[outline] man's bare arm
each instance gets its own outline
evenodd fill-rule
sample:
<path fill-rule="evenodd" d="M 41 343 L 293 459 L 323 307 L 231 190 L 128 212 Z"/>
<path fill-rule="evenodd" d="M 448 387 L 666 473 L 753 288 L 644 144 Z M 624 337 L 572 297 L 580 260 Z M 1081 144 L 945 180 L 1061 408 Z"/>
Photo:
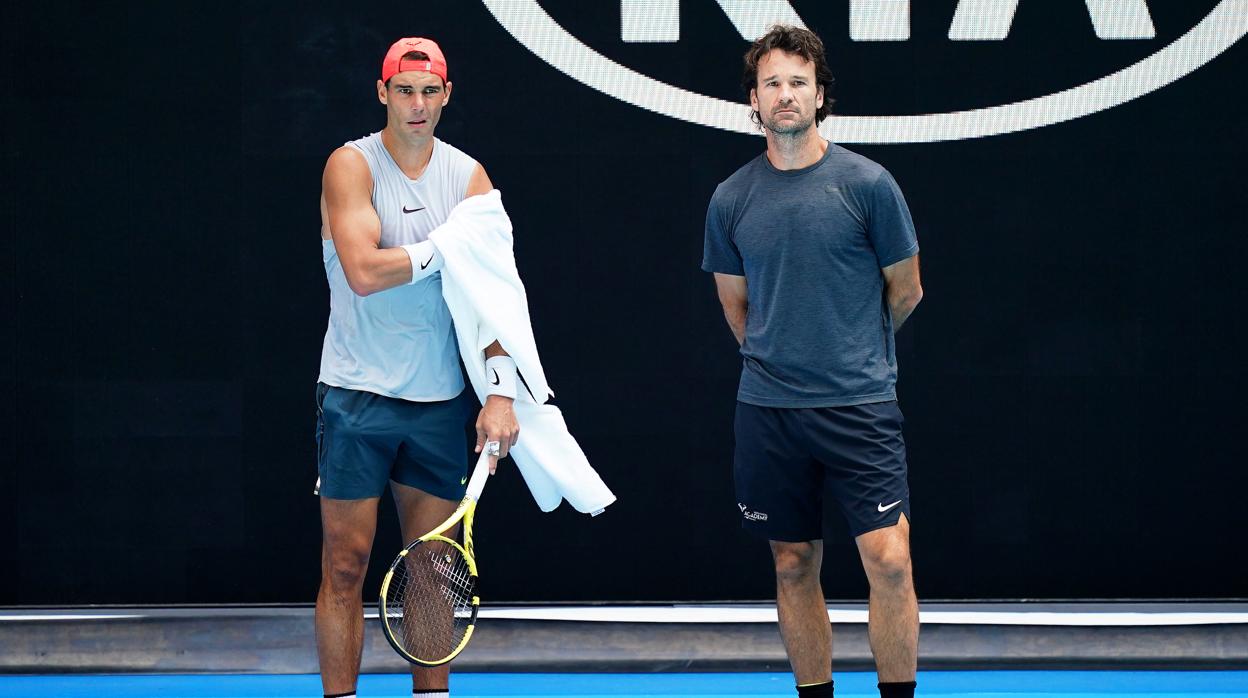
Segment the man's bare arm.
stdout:
<path fill-rule="evenodd" d="M 371 202 L 371 174 L 361 153 L 345 145 L 330 156 L 323 175 L 323 195 L 326 223 L 349 286 L 357 295 L 364 296 L 412 282 L 412 266 L 408 253 L 402 248 L 379 248 L 382 224 Z"/>
<path fill-rule="evenodd" d="M 748 309 L 747 288 L 746 278 L 742 276 L 714 273 L 715 282 L 719 299 L 723 308 L 725 318 L 739 345 L 743 344 Z"/>
<path fill-rule="evenodd" d="M 491 182 L 483 167 L 478 163 L 468 184 L 465 194 L 466 197 L 488 193 L 493 187 Z"/>
<path fill-rule="evenodd" d="M 514 398 L 493 394 L 488 394 L 480 411 L 475 426 L 477 437 L 475 451 L 479 453 L 488 441 L 497 441 L 500 445 L 500 451 L 497 457 L 493 457 L 490 464 L 491 472 L 495 470 L 498 458 L 506 457 L 511 449 L 518 441 L 520 428 L 513 409 Z M 486 348 L 484 353 L 487 359 L 502 356 L 509 356 L 497 340 Z"/>
<path fill-rule="evenodd" d="M 897 332 L 922 299 L 923 293 L 920 281 L 919 258 L 917 254 L 909 258 L 890 265 L 882 270 L 886 287 L 886 296 L 893 318 L 894 333 Z"/>

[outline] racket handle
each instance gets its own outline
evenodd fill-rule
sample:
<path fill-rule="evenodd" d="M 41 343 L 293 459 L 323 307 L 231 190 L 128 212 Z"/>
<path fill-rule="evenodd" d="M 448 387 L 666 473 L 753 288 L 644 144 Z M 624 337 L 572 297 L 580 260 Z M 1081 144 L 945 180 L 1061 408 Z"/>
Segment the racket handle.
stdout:
<path fill-rule="evenodd" d="M 467 486 L 465 496 L 475 501 L 479 500 L 489 474 L 489 457 L 499 454 L 499 444 L 496 440 L 485 444 L 479 457 Z"/>

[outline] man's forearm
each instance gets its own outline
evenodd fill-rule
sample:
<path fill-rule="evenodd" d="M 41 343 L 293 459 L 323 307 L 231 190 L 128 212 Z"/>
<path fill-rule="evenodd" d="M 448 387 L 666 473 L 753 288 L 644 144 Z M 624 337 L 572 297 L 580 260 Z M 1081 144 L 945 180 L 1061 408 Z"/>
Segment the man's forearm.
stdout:
<path fill-rule="evenodd" d="M 410 283 L 412 276 L 412 266 L 407 252 L 401 248 L 371 249 L 364 254 L 358 253 L 345 255 L 339 254 L 349 287 L 359 296 L 367 296 L 402 285 Z"/>
<path fill-rule="evenodd" d="M 920 281 L 918 254 L 890 265 L 882 269 L 885 285 L 885 294 L 892 317 L 894 334 L 898 331 L 919 303 L 923 296 L 923 290 Z"/>
<path fill-rule="evenodd" d="M 518 372 L 515 363 L 497 340 L 485 348 L 486 366 L 492 374 L 492 380 L 488 377 L 490 384 L 487 388 L 487 401 L 491 399 L 507 399 L 509 402 L 516 397 Z"/>
<path fill-rule="evenodd" d="M 896 333 L 912 313 L 917 306 L 922 297 L 921 291 L 915 294 L 900 295 L 889 300 L 890 309 L 893 321 L 893 331 Z"/>
<path fill-rule="evenodd" d="M 747 308 L 744 306 L 732 309 L 726 308 L 724 310 L 725 318 L 735 338 L 739 345 L 743 345 L 746 324 Z"/>
<path fill-rule="evenodd" d="M 487 359 L 497 356 L 510 356 L 503 348 L 497 340 L 486 348 L 484 352 Z"/>
<path fill-rule="evenodd" d="M 442 269 L 443 260 L 431 240 L 393 248 L 374 248 L 362 253 L 357 251 L 346 255 L 340 253 L 344 272 L 349 286 L 358 296 L 366 296 L 400 286 L 411 284 L 434 274 Z"/>
<path fill-rule="evenodd" d="M 519 427 L 513 410 L 518 374 L 515 363 L 497 340 L 485 349 L 487 376 L 486 396 L 475 426 L 477 434 L 476 452 L 480 452 L 488 441 L 499 441 L 500 451 L 497 457 L 491 459 L 491 473 L 498 459 L 506 456 L 510 448 L 518 441 Z"/>

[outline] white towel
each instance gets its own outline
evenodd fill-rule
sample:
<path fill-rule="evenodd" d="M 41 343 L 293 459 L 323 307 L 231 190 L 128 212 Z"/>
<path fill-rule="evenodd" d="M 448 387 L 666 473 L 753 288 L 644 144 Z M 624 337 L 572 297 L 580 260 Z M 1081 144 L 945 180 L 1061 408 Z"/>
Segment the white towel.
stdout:
<path fill-rule="evenodd" d="M 475 393 L 484 402 L 486 381 L 484 349 L 497 340 L 516 363 L 524 383 L 517 382 L 517 395 L 513 408 L 520 427 L 520 440 L 510 452 L 540 509 L 552 512 L 564 498 L 578 511 L 596 515 L 616 499 L 587 460 L 582 450 L 569 432 L 559 408 L 545 403 L 552 394 L 541 366 L 532 331 L 525 290 L 517 271 L 513 253 L 512 225 L 502 205 L 500 192 L 493 190 L 486 194 L 467 198 L 452 210 L 446 222 L 428 235 L 444 259 L 442 278 L 443 295 L 452 316 L 462 358 Z"/>

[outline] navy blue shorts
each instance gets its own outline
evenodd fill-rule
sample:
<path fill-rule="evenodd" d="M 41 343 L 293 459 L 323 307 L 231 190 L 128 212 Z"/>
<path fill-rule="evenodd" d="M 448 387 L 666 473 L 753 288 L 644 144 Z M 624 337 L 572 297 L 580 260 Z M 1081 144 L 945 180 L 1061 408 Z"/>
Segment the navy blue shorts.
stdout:
<path fill-rule="evenodd" d="M 823 539 L 823 504 L 826 497 L 835 500 L 846 518 L 853 536 L 897 524 L 902 513 L 911 518 L 904 441 L 902 437 L 903 416 L 896 401 L 824 408 L 776 408 L 736 403 L 734 477 L 743 528 L 772 540 L 793 542 Z"/>
<path fill-rule="evenodd" d="M 382 496 L 389 479 L 448 500 L 459 500 L 464 495 L 470 444 L 467 431 L 470 409 L 466 391 L 456 398 L 434 402 L 415 402 L 319 383 L 317 389 L 318 418 L 316 431 L 318 452 L 319 495 L 333 499 L 362 499 Z"/>

